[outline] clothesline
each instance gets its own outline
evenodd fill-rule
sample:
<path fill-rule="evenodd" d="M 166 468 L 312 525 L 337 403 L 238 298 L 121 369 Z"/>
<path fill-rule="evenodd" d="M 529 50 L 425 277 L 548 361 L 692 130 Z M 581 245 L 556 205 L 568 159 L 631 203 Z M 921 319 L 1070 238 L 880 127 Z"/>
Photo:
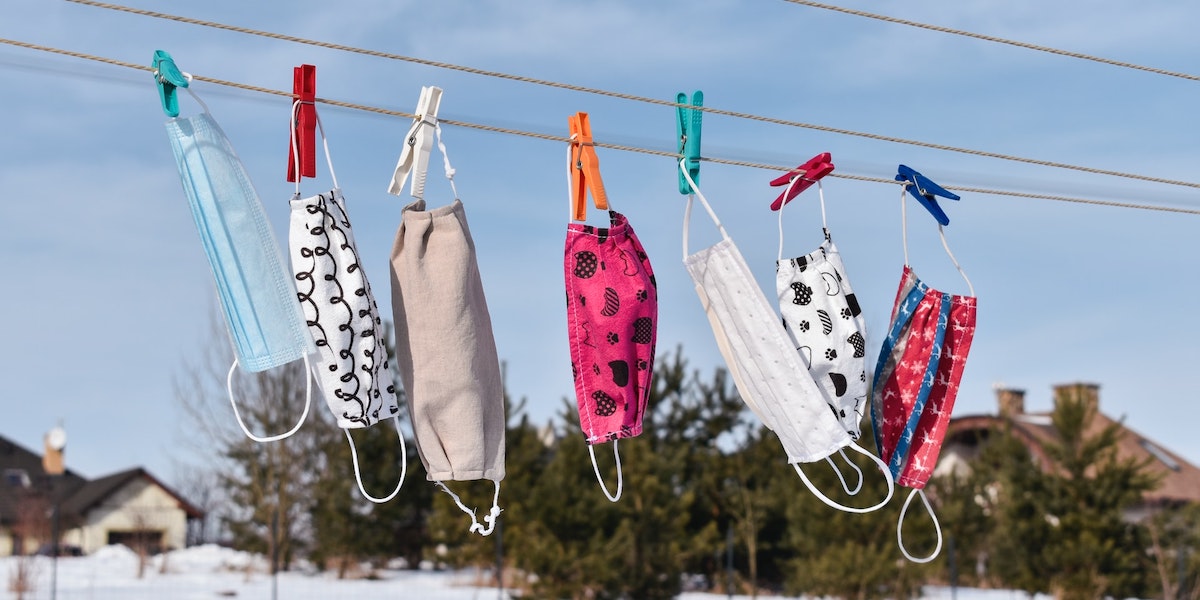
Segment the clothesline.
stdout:
<path fill-rule="evenodd" d="M 918 28 L 1012 46 L 1109 65 L 1194 81 L 1200 81 L 1200 76 L 1104 58 L 1086 54 L 978 33 L 904 19 L 806 0 L 782 0 L 794 4 L 806 6 Z"/>
<path fill-rule="evenodd" d="M 700 110 L 708 113 L 762 122 L 926 148 L 1036 165 L 1200 189 L 1200 183 L 1169 179 L 1030 158 L 845 129 L 721 109 L 707 106 L 695 107 L 665 100 L 493 71 L 414 57 L 338 44 L 197 19 L 90 0 L 67 0 L 68 2 L 145 16 L 324 48 L 491 77 L 656 105 Z"/>
<path fill-rule="evenodd" d="M 1092 205 L 1200 215 L 1200 209 L 1183 208 L 1045 194 L 1041 194 L 983 188 L 946 185 L 946 189 L 958 192 L 993 195 L 1018 198 L 1048 200 Z M 151 67 L 110 58 L 4 38 L 0 38 L 0 43 L 42 52 L 62 55 L 141 71 L 152 72 Z M 440 124 L 562 143 L 570 142 L 568 136 L 526 131 L 477 123 L 447 119 L 439 119 Z M 317 97 L 314 101 L 326 105 L 388 116 L 412 119 L 416 116 L 411 113 L 333 99 Z M 193 80 L 217 85 L 283 97 L 293 97 L 291 92 L 193 74 Z M 595 146 L 603 148 L 670 158 L 677 160 L 682 156 L 677 153 L 635 146 L 596 141 Z M 794 167 L 715 157 L 700 157 L 705 162 L 775 171 L 789 171 Z M 827 176 L 849 180 L 898 185 L 894 179 L 835 172 Z"/>

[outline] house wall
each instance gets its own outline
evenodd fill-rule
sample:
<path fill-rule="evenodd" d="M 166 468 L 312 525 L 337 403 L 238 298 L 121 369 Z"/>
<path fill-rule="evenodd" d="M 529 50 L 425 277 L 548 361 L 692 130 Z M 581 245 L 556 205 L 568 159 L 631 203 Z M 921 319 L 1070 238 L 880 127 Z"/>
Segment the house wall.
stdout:
<path fill-rule="evenodd" d="M 160 487 L 145 479 L 139 478 L 131 481 L 85 515 L 85 525 L 65 532 L 63 543 L 79 546 L 86 553 L 91 553 L 108 544 L 109 532 L 159 531 L 163 532 L 162 549 L 176 549 L 185 547 L 186 531 L 186 513 L 178 506 L 178 502 Z"/>

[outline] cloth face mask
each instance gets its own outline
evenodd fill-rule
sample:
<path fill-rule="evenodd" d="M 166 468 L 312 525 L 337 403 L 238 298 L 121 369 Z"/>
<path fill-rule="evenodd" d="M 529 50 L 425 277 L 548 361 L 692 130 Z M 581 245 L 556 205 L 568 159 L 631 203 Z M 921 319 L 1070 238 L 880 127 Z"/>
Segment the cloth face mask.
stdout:
<path fill-rule="evenodd" d="M 915 562 L 928 562 L 939 554 L 942 541 L 940 528 L 923 491 L 937 461 L 975 331 L 976 317 L 976 299 L 970 282 L 950 252 L 941 225 L 938 232 L 948 254 L 971 290 L 971 296 L 960 296 L 943 293 L 924 284 L 909 266 L 905 234 L 905 263 L 888 333 L 881 350 L 873 380 L 871 410 L 876 445 L 898 484 L 912 489 L 904 504 L 897 528 L 898 543 L 905 556 Z M 937 529 L 937 545 L 932 555 L 923 559 L 914 558 L 904 547 L 900 528 L 914 494 L 919 494 Z"/>
<path fill-rule="evenodd" d="M 235 354 L 227 379 L 230 400 L 239 424 L 247 436 L 259 442 L 275 441 L 293 435 L 307 417 L 311 396 L 306 394 L 305 408 L 297 424 L 288 432 L 273 436 L 260 437 L 250 433 L 241 418 L 233 395 L 232 379 L 237 367 L 258 373 L 303 358 L 315 350 L 295 297 L 295 291 L 264 209 L 244 167 L 227 137 L 211 116 L 203 102 L 191 92 L 205 111 L 193 117 L 170 119 L 166 126 L 183 185 L 215 282 L 222 311 Z"/>
<path fill-rule="evenodd" d="M 465 211 L 453 183 L 452 172 L 436 122 L 428 123 L 429 116 L 414 122 L 390 192 L 399 195 L 408 176 L 412 172 L 414 202 L 405 207 L 390 256 L 392 304 L 396 337 L 398 370 L 406 390 L 415 439 L 429 479 L 445 491 L 472 520 L 470 531 L 489 536 L 501 511 L 498 505 L 499 485 L 505 474 L 505 419 L 502 380 L 492 326 Z M 455 199 L 452 204 L 427 211 L 422 197 L 429 144 L 420 141 L 436 132 Z M 443 482 L 488 479 L 496 485 L 492 509 L 484 518 L 487 528 L 477 522 L 476 517 Z"/>
<path fill-rule="evenodd" d="M 311 370 L 339 427 L 343 428 L 351 448 L 356 481 L 363 496 L 374 503 L 386 502 L 398 494 L 406 473 L 406 458 L 398 485 L 391 494 L 383 498 L 374 498 L 363 488 L 357 453 L 348 429 L 369 427 L 382 419 L 392 418 L 405 456 L 404 439 L 399 427 L 399 408 L 387 354 L 380 331 L 381 321 L 376 303 L 359 257 L 343 197 L 336 181 L 322 126 L 321 135 L 334 188 L 327 193 L 301 199 L 299 167 L 301 161 L 297 159 L 296 193 L 291 202 L 289 245 L 298 298 L 318 350 Z M 293 106 L 293 122 L 299 103 Z"/>
<path fill-rule="evenodd" d="M 564 250 L 564 273 L 568 337 L 579 419 L 595 474 L 605 496 L 612 502 L 618 501 L 623 491 L 623 474 L 617 445 L 620 439 L 638 436 L 643 432 L 643 419 L 648 405 L 657 338 L 658 300 L 656 282 L 647 254 L 624 215 L 609 209 L 587 113 L 578 113 L 568 118 L 571 136 L 567 154 L 569 190 L 570 220 Z M 608 492 L 595 458 L 595 445 L 612 441 L 617 473 L 616 494 Z M 598 210 L 609 210 L 611 227 L 598 228 L 577 222 L 586 220 L 588 194 Z"/>
<path fill-rule="evenodd" d="M 857 440 L 861 434 L 861 422 L 867 403 L 867 389 L 865 365 L 866 326 L 862 311 L 848 279 L 842 260 L 824 222 L 824 197 L 818 181 L 823 220 L 824 242 L 813 253 L 784 261 L 782 257 L 783 245 L 782 206 L 779 211 L 780 225 L 780 250 L 776 268 L 776 287 L 783 323 L 824 398 L 852 440 Z"/>
<path fill-rule="evenodd" d="M 707 314 L 721 353 L 725 359 L 740 395 L 755 414 L 778 436 L 793 467 L 812 493 L 829 506 L 848 512 L 870 512 L 884 506 L 893 494 L 893 483 L 885 464 L 856 444 L 834 416 L 738 250 L 704 197 L 691 183 L 695 194 L 689 195 L 685 216 L 683 240 L 684 262 Z M 889 494 L 880 504 L 863 509 L 848 507 L 835 503 L 814 487 L 798 464 L 819 461 L 846 447 L 870 457 L 887 477 Z M 724 238 L 712 246 L 688 255 L 688 232 L 693 198 L 698 198 Z M 681 160 L 681 173 L 688 174 Z"/>
<path fill-rule="evenodd" d="M 615 442 L 620 439 L 635 437 L 642 433 L 655 357 L 658 309 L 656 283 L 648 257 L 626 217 L 610 210 L 611 228 L 599 228 L 579 223 L 569 223 L 564 252 L 564 277 L 567 294 L 568 327 L 573 377 L 581 426 L 591 453 L 595 444 Z"/>

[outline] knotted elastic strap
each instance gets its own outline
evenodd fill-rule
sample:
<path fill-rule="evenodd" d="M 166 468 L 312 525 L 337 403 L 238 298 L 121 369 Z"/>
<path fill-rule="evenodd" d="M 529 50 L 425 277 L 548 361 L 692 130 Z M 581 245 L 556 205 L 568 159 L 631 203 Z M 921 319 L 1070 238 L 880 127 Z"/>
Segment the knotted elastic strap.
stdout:
<path fill-rule="evenodd" d="M 227 390 L 235 416 L 237 422 L 247 437 L 257 442 L 271 442 L 281 440 L 291 436 L 299 429 L 306 419 L 311 405 L 311 386 L 312 378 L 308 356 L 303 357 L 305 367 L 304 372 L 306 381 L 305 404 L 301 417 L 292 429 L 285 433 L 272 436 L 260 437 L 251 433 L 242 419 L 234 395 L 232 385 L 233 375 L 239 364 L 236 356 L 227 376 Z"/>
<path fill-rule="evenodd" d="M 362 481 L 356 447 L 348 429 L 343 429 L 348 440 L 351 452 L 355 478 L 361 494 L 370 501 L 379 504 L 387 502 L 394 498 L 400 490 L 406 477 L 407 465 L 407 453 L 405 440 L 401 430 L 398 416 L 394 416 L 393 419 L 402 450 L 402 470 L 399 482 L 394 490 L 387 496 L 383 498 L 376 498 L 367 493 Z"/>
<path fill-rule="evenodd" d="M 866 456 L 876 463 L 880 470 L 885 476 L 887 482 L 888 490 L 886 497 L 879 503 L 871 507 L 861 508 L 848 507 L 837 503 L 827 497 L 817 489 L 806 476 L 798 463 L 793 463 L 793 467 L 801 479 L 808 488 L 817 498 L 830 507 L 849 513 L 862 514 L 872 512 L 886 505 L 890 500 L 894 493 L 895 486 L 893 477 L 886 464 L 880 459 L 859 446 L 852 441 L 847 447 Z"/>
<path fill-rule="evenodd" d="M 607 499 L 611 502 L 617 502 L 622 495 L 623 487 L 623 478 L 621 462 L 617 446 L 618 439 L 613 441 L 614 456 L 616 461 L 617 479 L 617 489 L 615 495 L 610 494 L 599 471 L 594 451 L 594 445 L 588 443 L 588 448 L 595 474 L 601 488 Z"/>
<path fill-rule="evenodd" d="M 295 134 L 299 111 L 302 101 L 296 100 L 293 104 L 291 115 L 290 142 L 296 154 L 297 159 L 295 162 L 295 182 L 296 186 L 294 198 L 300 198 L 300 182 L 302 178 L 300 174 L 301 162 L 299 159 L 299 140 Z M 319 115 L 317 114 L 316 122 L 320 133 L 330 175 L 333 185 L 333 189 L 339 189 L 332 163 L 328 144 Z"/>
<path fill-rule="evenodd" d="M 453 492 L 441 481 L 433 482 L 445 492 L 449 494 L 459 509 L 471 517 L 472 523 L 468 532 L 478 533 L 482 536 L 487 537 L 493 532 L 496 521 L 502 510 L 498 505 L 498 498 L 500 486 L 500 482 L 498 480 L 494 482 L 495 486 L 495 491 L 493 500 L 493 504 L 488 514 L 483 517 L 484 521 L 488 524 L 486 528 L 477 521 L 475 511 L 466 507 L 458 496 Z"/>
<path fill-rule="evenodd" d="M 412 176 L 410 192 L 414 198 L 423 199 L 423 195 L 429 161 L 433 144 L 433 132 L 437 132 L 441 149 L 445 157 L 445 150 L 440 141 L 440 130 L 437 117 L 442 91 L 439 87 L 432 86 L 422 88 L 416 112 L 416 116 L 406 136 L 406 141 L 398 161 L 388 192 L 394 195 L 400 195 L 408 178 Z"/>
<path fill-rule="evenodd" d="M 782 261 L 784 241 L 783 214 L 783 209 L 787 202 L 783 202 L 778 211 L 779 246 L 778 251 L 778 260 Z M 826 239 L 829 239 L 829 231 L 827 226 L 825 200 L 824 201 L 823 190 L 820 180 L 816 180 L 820 201 L 823 229 Z M 790 182 L 784 193 L 785 198 L 799 181 L 804 180 L 803 175 L 797 175 Z"/>
<path fill-rule="evenodd" d="M 845 453 L 844 449 L 839 449 L 839 453 L 852 470 L 856 472 L 858 476 L 858 483 L 852 491 L 847 484 L 845 479 L 842 474 L 841 471 L 830 456 L 825 459 L 834 471 L 838 478 L 844 490 L 847 494 L 852 496 L 857 494 L 861 490 L 864 480 L 864 476 L 862 472 L 855 463 L 850 460 Z"/>
<path fill-rule="evenodd" d="M 940 525 L 932 508 L 922 489 L 912 489 L 904 503 L 897 524 L 897 539 L 899 547 L 903 555 L 909 560 L 916 563 L 928 563 L 937 557 L 940 553 L 943 540 Z M 905 518 L 910 503 L 913 498 L 913 496 L 919 494 L 924 505 L 934 524 L 937 535 L 937 542 L 932 554 L 924 558 L 918 558 L 914 557 L 908 552 L 903 543 L 902 534 L 902 524 Z"/>
<path fill-rule="evenodd" d="M 730 239 L 723 225 L 687 171 L 686 164 L 687 158 L 680 160 L 679 166 L 682 174 L 692 187 L 693 193 L 689 194 L 685 210 L 682 238 L 683 257 L 686 261 L 688 255 L 690 220 L 693 200 L 698 198 L 725 240 Z"/>

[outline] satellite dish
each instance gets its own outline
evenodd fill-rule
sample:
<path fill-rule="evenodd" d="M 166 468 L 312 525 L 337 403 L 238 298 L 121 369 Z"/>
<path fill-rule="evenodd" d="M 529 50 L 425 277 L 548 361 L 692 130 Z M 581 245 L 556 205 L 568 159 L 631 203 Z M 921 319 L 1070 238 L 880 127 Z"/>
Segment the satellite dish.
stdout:
<path fill-rule="evenodd" d="M 62 451 L 65 447 L 67 440 L 66 431 L 60 426 L 56 426 L 46 434 L 46 444 L 52 449 L 58 451 Z"/>

